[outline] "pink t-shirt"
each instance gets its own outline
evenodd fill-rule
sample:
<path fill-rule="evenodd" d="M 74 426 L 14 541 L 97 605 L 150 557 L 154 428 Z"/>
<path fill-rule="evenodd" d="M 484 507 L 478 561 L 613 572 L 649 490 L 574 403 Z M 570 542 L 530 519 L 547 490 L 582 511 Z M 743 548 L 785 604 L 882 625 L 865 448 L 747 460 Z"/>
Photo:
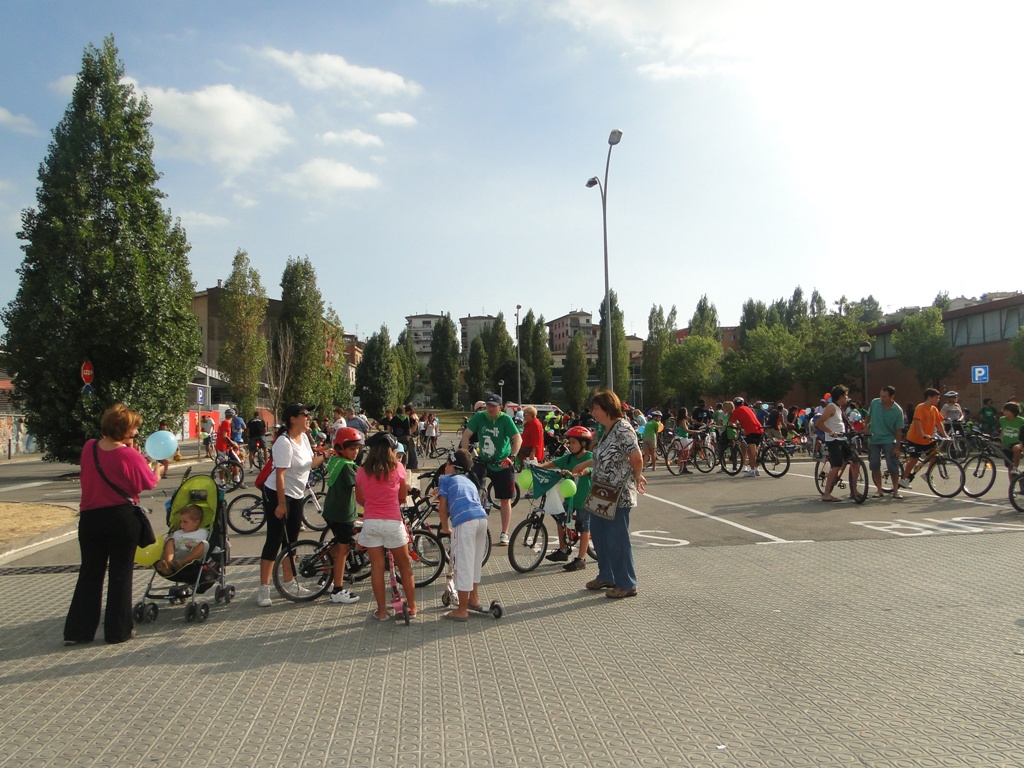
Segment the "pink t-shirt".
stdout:
<path fill-rule="evenodd" d="M 402 519 L 398 498 L 398 491 L 406 477 L 405 468 L 400 462 L 387 478 L 377 479 L 368 474 L 362 466 L 358 469 L 356 475 L 356 485 L 361 489 L 363 496 L 364 519 L 379 519 L 398 520 Z"/>
<path fill-rule="evenodd" d="M 132 498 L 137 504 L 139 492 L 154 488 L 159 480 L 141 453 L 126 445 L 108 452 L 97 445 L 97 452 L 101 466 L 107 478 Z M 97 472 L 93 457 L 93 444 L 96 440 L 88 440 L 85 445 L 80 460 L 80 475 L 82 494 L 80 510 L 84 511 L 129 503 L 126 497 L 116 492 Z"/>

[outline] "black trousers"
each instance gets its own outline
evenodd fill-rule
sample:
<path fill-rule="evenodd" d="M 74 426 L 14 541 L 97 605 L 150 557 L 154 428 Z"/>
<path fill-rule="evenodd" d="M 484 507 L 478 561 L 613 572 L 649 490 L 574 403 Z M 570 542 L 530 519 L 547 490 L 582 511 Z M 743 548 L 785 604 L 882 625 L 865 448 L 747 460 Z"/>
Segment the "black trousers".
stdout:
<path fill-rule="evenodd" d="M 83 511 L 80 516 L 78 535 L 81 553 L 81 568 L 65 624 L 64 640 L 89 642 L 94 639 L 100 620 L 104 579 L 107 578 L 107 601 L 104 619 L 104 637 L 107 643 L 119 643 L 129 639 L 133 627 L 132 610 L 132 584 L 135 554 L 140 534 L 140 525 L 130 504 Z"/>

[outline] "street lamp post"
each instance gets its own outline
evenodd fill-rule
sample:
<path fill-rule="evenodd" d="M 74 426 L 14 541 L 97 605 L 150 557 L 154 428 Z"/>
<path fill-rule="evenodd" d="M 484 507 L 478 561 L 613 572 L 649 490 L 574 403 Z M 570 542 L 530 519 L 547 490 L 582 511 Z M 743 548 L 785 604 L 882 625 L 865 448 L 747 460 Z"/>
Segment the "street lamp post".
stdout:
<path fill-rule="evenodd" d="M 517 403 L 522 408 L 521 381 L 521 357 L 520 334 L 520 315 L 521 305 L 517 303 L 516 310 L 516 337 L 517 359 Z"/>
<path fill-rule="evenodd" d="M 502 402 L 502 409 L 504 406 L 503 389 L 505 381 L 501 378 L 498 382 L 499 388 L 499 396 Z"/>
<path fill-rule="evenodd" d="M 872 343 L 866 340 L 857 345 L 862 357 L 863 371 L 863 401 L 866 405 L 868 402 L 867 369 L 867 358 L 872 348 Z"/>
<path fill-rule="evenodd" d="M 611 131 L 608 140 L 609 148 L 607 157 L 604 184 L 595 176 L 588 180 L 586 184 L 588 188 L 598 186 L 601 195 L 603 230 L 605 294 L 605 322 L 607 385 L 609 390 L 614 390 L 612 351 L 612 324 L 610 296 L 607 226 L 607 216 L 606 195 L 608 183 L 608 175 L 612 148 L 620 142 L 622 135 L 620 130 L 616 129 Z"/>

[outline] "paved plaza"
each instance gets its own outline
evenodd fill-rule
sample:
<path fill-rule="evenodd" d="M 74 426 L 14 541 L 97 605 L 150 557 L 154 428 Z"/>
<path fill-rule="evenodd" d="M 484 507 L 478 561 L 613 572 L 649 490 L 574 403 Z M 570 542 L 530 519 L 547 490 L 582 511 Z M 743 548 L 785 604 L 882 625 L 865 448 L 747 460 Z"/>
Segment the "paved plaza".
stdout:
<path fill-rule="evenodd" d="M 357 585 L 363 600 L 352 606 L 283 603 L 261 610 L 254 603 L 255 564 L 229 568 L 239 599 L 214 607 L 206 624 L 186 624 L 182 607 L 166 608 L 128 644 L 62 647 L 60 630 L 75 578 L 72 567 L 6 565 L 0 569 L 0 766 L 411 766 L 714 766 L 741 768 L 815 766 L 919 767 L 1024 765 L 1024 655 L 1020 534 L 1004 534 L 704 547 L 637 547 L 641 595 L 616 602 L 581 588 L 594 569 L 571 575 L 547 563 L 528 575 L 515 574 L 498 548 L 485 569 L 484 598 L 502 601 L 506 617 L 474 616 L 467 625 L 441 621 L 440 582 L 419 591 L 421 614 L 411 625 L 372 622 L 368 583 Z M 145 573 L 139 571 L 135 591 L 141 595 Z"/>

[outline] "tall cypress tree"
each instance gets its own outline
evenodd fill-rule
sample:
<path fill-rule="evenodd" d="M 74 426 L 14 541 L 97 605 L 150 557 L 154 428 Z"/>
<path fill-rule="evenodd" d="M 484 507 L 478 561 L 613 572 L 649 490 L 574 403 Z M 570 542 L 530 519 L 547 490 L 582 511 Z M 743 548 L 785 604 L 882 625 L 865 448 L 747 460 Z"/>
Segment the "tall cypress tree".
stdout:
<path fill-rule="evenodd" d="M 175 422 L 188 403 L 188 388 L 202 349 L 197 321 L 190 310 L 194 289 L 187 258 L 189 247 L 184 230 L 162 207 L 150 131 L 150 105 L 123 81 L 124 69 L 112 37 L 107 37 L 101 49 L 88 45 L 71 101 L 56 129 L 38 176 L 37 207 L 22 212 L 24 253 L 17 296 L 2 312 L 7 363 L 13 375 L 16 398 L 27 415 L 32 433 L 43 442 L 45 459 L 77 462 L 85 440 L 97 434 L 100 414 L 110 405 L 121 401 L 143 416 L 143 433 L 155 428 L 162 417 Z M 79 370 L 87 359 L 95 369 L 92 394 L 83 391 Z"/>
<path fill-rule="evenodd" d="M 614 382 L 607 382 L 607 371 L 606 356 L 607 338 L 605 334 L 607 326 L 606 308 L 603 297 L 600 306 L 600 313 L 597 364 L 598 375 L 602 387 L 614 390 L 621 398 L 625 398 L 629 390 L 630 373 L 629 368 L 629 351 L 624 328 L 624 315 L 618 305 L 616 292 L 612 290 L 609 295 L 611 306 L 612 320 L 611 324 L 613 372 Z"/>
<path fill-rule="evenodd" d="M 361 406 L 372 418 L 381 419 L 388 407 L 394 407 L 398 402 L 398 384 L 394 355 L 387 326 L 383 324 L 379 331 L 368 339 L 363 351 L 363 355 L 356 369 L 356 393 L 361 399 Z"/>
<path fill-rule="evenodd" d="M 299 258 L 289 257 L 281 279 L 282 307 L 279 323 L 290 331 L 294 344 L 294 351 L 290 374 L 283 388 L 283 403 L 301 402 L 327 408 L 333 399 L 330 379 L 327 374 L 326 357 L 328 331 L 324 319 L 325 308 L 321 293 L 318 287 L 316 271 L 308 257 Z"/>
<path fill-rule="evenodd" d="M 535 376 L 535 383 L 532 397 L 534 402 L 545 403 L 550 400 L 552 392 L 552 374 L 553 357 L 548 344 L 546 324 L 543 315 L 540 315 L 533 328 L 533 339 L 529 361 Z"/>
<path fill-rule="evenodd" d="M 254 411 L 258 397 L 260 373 L 266 363 L 267 353 L 267 341 L 261 329 L 266 316 L 268 300 L 258 271 L 252 267 L 247 253 L 240 248 L 235 254 L 231 273 L 224 285 L 225 291 L 221 304 L 221 322 L 230 330 L 221 349 L 218 365 L 228 378 L 232 397 L 237 404 L 240 413 L 246 418 Z"/>
<path fill-rule="evenodd" d="M 431 354 L 429 366 L 430 381 L 440 404 L 446 408 L 453 408 L 457 399 L 458 389 L 459 359 L 458 333 L 450 314 L 446 313 L 434 324 L 431 341 Z"/>

